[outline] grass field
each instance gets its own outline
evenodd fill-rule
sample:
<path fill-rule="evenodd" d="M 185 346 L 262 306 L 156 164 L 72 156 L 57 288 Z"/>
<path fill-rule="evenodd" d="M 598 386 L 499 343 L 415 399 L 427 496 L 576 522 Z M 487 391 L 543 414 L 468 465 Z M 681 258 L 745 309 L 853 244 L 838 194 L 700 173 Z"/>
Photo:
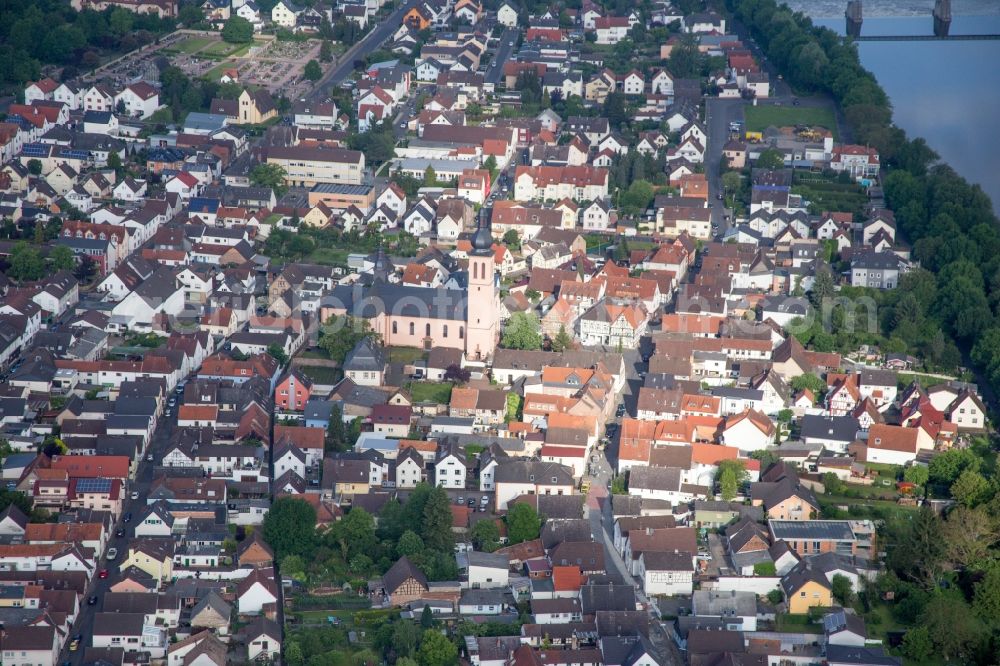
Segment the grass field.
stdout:
<path fill-rule="evenodd" d="M 412 382 L 409 386 L 412 398 L 414 402 L 430 402 L 442 404 L 449 404 L 453 385 L 447 382 Z"/>
<path fill-rule="evenodd" d="M 226 58 L 235 55 L 240 52 L 245 52 L 249 49 L 249 45 L 243 44 L 232 44 L 222 41 L 217 41 L 199 53 L 200 56 L 205 56 L 219 58 Z"/>
<path fill-rule="evenodd" d="M 334 384 L 341 379 L 342 375 L 341 371 L 337 368 L 332 368 L 313 366 L 298 366 L 301 371 L 316 383 L 323 384 Z"/>
<path fill-rule="evenodd" d="M 412 347 L 389 347 L 389 356 L 390 362 L 405 363 L 411 363 L 417 360 L 421 360 L 426 358 L 427 354 L 424 350 Z"/>
<path fill-rule="evenodd" d="M 811 621 L 808 615 L 788 614 L 781 614 L 776 616 L 775 623 L 777 631 L 782 632 L 822 633 L 822 626 Z"/>
<path fill-rule="evenodd" d="M 192 54 L 209 45 L 217 40 L 209 37 L 194 37 L 192 36 L 173 46 L 169 50 L 187 54 Z"/>
<path fill-rule="evenodd" d="M 338 248 L 318 247 L 308 256 L 307 260 L 313 263 L 322 265 L 341 266 L 346 266 L 349 250 Z"/>
<path fill-rule="evenodd" d="M 833 133 L 834 141 L 838 139 L 837 127 L 835 118 L 832 110 L 826 108 L 765 105 L 761 106 L 750 106 L 745 109 L 746 131 L 764 131 L 768 126 L 784 127 L 800 125 L 819 126 L 829 129 Z"/>
<path fill-rule="evenodd" d="M 212 81 L 217 83 L 226 69 L 237 68 L 237 63 L 230 60 L 226 60 L 205 73 L 201 78 L 208 81 Z"/>

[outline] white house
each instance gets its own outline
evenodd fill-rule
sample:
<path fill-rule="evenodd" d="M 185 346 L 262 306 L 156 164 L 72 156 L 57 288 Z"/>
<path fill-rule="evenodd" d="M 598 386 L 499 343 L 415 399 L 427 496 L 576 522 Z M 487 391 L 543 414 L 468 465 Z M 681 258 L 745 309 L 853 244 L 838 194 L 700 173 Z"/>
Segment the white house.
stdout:
<path fill-rule="evenodd" d="M 647 596 L 658 595 L 691 595 L 693 590 L 693 571 L 691 554 L 674 552 L 651 552 L 643 551 L 640 555 L 638 561 L 639 575 L 643 584 L 643 590 Z"/>
<path fill-rule="evenodd" d="M 767 448 L 774 443 L 775 431 L 775 426 L 766 415 L 753 409 L 748 409 L 727 418 L 723 430 L 721 441 L 724 445 L 734 447 L 746 452 L 758 451 Z"/>
<path fill-rule="evenodd" d="M 395 478 L 396 488 L 412 488 L 421 482 L 423 475 L 423 458 L 417 450 L 411 447 L 406 447 L 397 457 L 395 463 Z"/>
<path fill-rule="evenodd" d="M 129 117 L 144 119 L 152 115 L 159 107 L 159 93 L 156 88 L 147 83 L 141 81 L 130 85 L 125 88 L 115 96 L 116 109 L 120 103 L 124 106 L 125 112 Z"/>
<path fill-rule="evenodd" d="M 197 195 L 200 190 L 200 181 L 193 175 L 185 171 L 180 171 L 169 178 L 164 185 L 165 191 L 177 194 L 182 201 L 186 201 Z"/>
<path fill-rule="evenodd" d="M 497 22 L 502 25 L 513 28 L 518 27 L 518 12 L 516 7 L 512 4 L 508 2 L 503 2 L 497 10 Z"/>
<path fill-rule="evenodd" d="M 89 111 L 104 111 L 113 112 L 115 109 L 115 98 L 113 93 L 102 84 L 96 84 L 88 89 L 84 95 L 82 105 L 84 110 Z"/>
<path fill-rule="evenodd" d="M 273 569 L 254 569 L 251 574 L 238 583 L 236 591 L 238 612 L 242 615 L 257 615 L 261 613 L 265 605 L 276 603 L 278 590 L 273 575 Z"/>
<path fill-rule="evenodd" d="M 2 646 L 2 664 L 29 664 L 33 666 L 54 666 L 58 660 L 62 634 L 55 626 L 38 624 L 30 626 L 10 626 L 5 628 Z"/>
<path fill-rule="evenodd" d="M 292 472 L 297 475 L 302 479 L 306 479 L 306 455 L 297 447 L 293 445 L 284 445 L 274 452 L 273 469 L 273 473 L 275 480 L 287 472 Z"/>
<path fill-rule="evenodd" d="M 450 489 L 465 489 L 467 470 L 464 453 L 459 449 L 453 447 L 442 451 L 434 465 L 435 471 L 435 485 Z"/>
<path fill-rule="evenodd" d="M 281 629 L 274 621 L 261 617 L 254 620 L 245 630 L 245 642 L 248 652 L 248 661 L 253 662 L 258 661 L 271 661 L 280 655 L 281 643 Z"/>
<path fill-rule="evenodd" d="M 509 583 L 509 560 L 506 555 L 476 551 L 469 551 L 466 555 L 468 566 L 468 588 L 495 588 L 502 589 L 507 587 Z"/>
<path fill-rule="evenodd" d="M 271 22 L 278 26 L 289 29 L 294 29 L 296 25 L 298 15 L 302 13 L 303 9 L 299 7 L 289 0 L 280 0 L 273 8 L 271 12 Z"/>
<path fill-rule="evenodd" d="M 85 90 L 74 84 L 64 82 L 54 91 L 53 100 L 65 104 L 71 110 L 77 110 L 81 108 L 84 98 Z"/>
<path fill-rule="evenodd" d="M 136 180 L 130 177 L 127 177 L 120 181 L 113 189 L 113 198 L 120 201 L 131 202 L 136 202 L 145 199 L 147 190 L 147 184 L 145 180 Z"/>

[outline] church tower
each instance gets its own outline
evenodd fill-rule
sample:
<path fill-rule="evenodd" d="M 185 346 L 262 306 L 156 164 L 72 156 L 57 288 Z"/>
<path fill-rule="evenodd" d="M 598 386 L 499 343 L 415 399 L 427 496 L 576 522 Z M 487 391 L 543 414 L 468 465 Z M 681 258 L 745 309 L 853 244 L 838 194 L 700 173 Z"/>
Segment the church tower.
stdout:
<path fill-rule="evenodd" d="M 488 214 L 487 209 L 482 209 L 477 230 L 472 239 L 473 249 L 469 256 L 469 266 L 468 297 L 466 311 L 467 324 L 466 339 L 466 358 L 471 361 L 483 361 L 492 356 L 497 344 L 499 320 L 499 297 L 496 285 L 494 253 L 492 249 L 492 238 L 486 218 Z"/>

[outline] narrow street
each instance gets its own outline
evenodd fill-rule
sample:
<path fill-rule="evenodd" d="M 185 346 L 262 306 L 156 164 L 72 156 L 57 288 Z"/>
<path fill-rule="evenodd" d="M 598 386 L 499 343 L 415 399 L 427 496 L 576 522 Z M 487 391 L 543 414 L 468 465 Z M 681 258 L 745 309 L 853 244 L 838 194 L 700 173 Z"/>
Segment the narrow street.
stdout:
<path fill-rule="evenodd" d="M 122 514 L 113 529 L 122 531 L 122 536 L 110 535 L 107 548 L 117 548 L 117 557 L 115 561 L 107 561 L 103 554 L 97 564 L 97 571 L 107 570 L 107 578 L 100 578 L 99 573 L 95 574 L 81 603 L 81 609 L 71 631 L 71 636 L 82 636 L 78 651 L 69 652 L 69 641 L 62 647 L 59 664 L 82 664 L 84 651 L 90 645 L 95 615 L 102 610 L 104 596 L 120 578 L 119 565 L 128 557 L 128 545 L 133 533 L 134 526 L 146 506 L 156 462 L 162 460 L 176 426 L 176 411 L 169 415 L 163 415 L 158 420 L 156 430 L 138 464 L 134 480 L 123 491 L 125 495 Z M 96 597 L 96 602 L 93 606 L 87 602 L 92 597 Z M 133 491 L 139 492 L 137 499 L 130 499 Z M 124 523 L 124 516 L 131 514 L 131 521 Z M 147 460 L 152 455 L 153 461 Z"/>
<path fill-rule="evenodd" d="M 609 486 L 612 475 L 611 467 L 603 454 L 598 453 L 598 459 L 594 464 L 597 474 L 590 477 L 591 485 L 585 505 L 586 514 L 591 523 L 592 536 L 605 547 L 605 565 L 609 572 L 614 572 L 624 580 L 634 585 L 637 601 L 648 610 L 650 617 L 650 640 L 662 657 L 664 666 L 682 666 L 684 662 L 676 645 L 661 622 L 656 605 L 647 598 L 634 578 L 629 572 L 623 559 L 615 549 L 609 528 L 613 528 Z"/>

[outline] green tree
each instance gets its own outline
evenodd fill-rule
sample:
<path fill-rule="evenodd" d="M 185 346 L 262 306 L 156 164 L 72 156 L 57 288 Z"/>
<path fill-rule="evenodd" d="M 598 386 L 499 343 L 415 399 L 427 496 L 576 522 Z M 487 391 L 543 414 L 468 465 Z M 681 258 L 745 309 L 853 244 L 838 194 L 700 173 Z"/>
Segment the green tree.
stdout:
<path fill-rule="evenodd" d="M 97 266 L 95 261 L 88 255 L 81 255 L 81 260 L 74 271 L 74 275 L 81 284 L 86 283 L 97 274 Z"/>
<path fill-rule="evenodd" d="M 934 483 L 949 486 L 957 480 L 962 472 L 967 470 L 978 471 L 980 466 L 980 459 L 971 451 L 967 449 L 951 449 L 933 457 L 928 465 L 929 477 L 930 481 Z"/>
<path fill-rule="evenodd" d="M 532 350 L 541 349 L 542 339 L 539 320 L 534 313 L 517 312 L 512 315 L 504 328 L 501 342 L 502 346 L 509 349 Z"/>
<path fill-rule="evenodd" d="M 831 593 L 834 599 L 843 607 L 848 607 L 851 603 L 853 597 L 853 593 L 851 581 L 848 577 L 836 573 L 831 581 Z"/>
<path fill-rule="evenodd" d="M 494 155 L 490 154 L 486 159 L 483 164 L 484 168 L 489 171 L 491 179 L 495 178 L 498 168 L 496 159 Z"/>
<path fill-rule="evenodd" d="M 411 530 L 406 530 L 400 537 L 397 543 L 396 548 L 397 555 L 401 557 L 405 556 L 413 560 L 419 559 L 425 549 L 423 539 L 415 532 Z"/>
<path fill-rule="evenodd" d="M 904 470 L 903 477 L 905 481 L 920 486 L 924 486 L 928 482 L 929 476 L 929 472 L 926 465 L 918 464 L 912 464 Z"/>
<path fill-rule="evenodd" d="M 201 8 L 195 4 L 188 4 L 180 7 L 178 11 L 178 19 L 185 27 L 189 28 L 204 21 L 204 14 Z"/>
<path fill-rule="evenodd" d="M 654 199 L 654 191 L 652 186 L 648 181 L 642 180 L 636 180 L 631 183 L 626 191 L 621 198 L 621 204 L 624 211 L 633 215 L 643 213 Z"/>
<path fill-rule="evenodd" d="M 43 166 L 41 161 L 33 158 L 28 160 L 27 167 L 29 174 L 37 176 L 41 174 Z"/>
<path fill-rule="evenodd" d="M 111 32 L 120 37 L 124 36 L 131 32 L 133 27 L 135 15 L 131 12 L 120 7 L 115 7 L 111 12 L 108 21 Z"/>
<path fill-rule="evenodd" d="M 227 43 L 240 44 L 244 44 L 252 42 L 254 29 L 252 24 L 247 20 L 239 16 L 233 16 L 227 20 L 221 32 L 222 39 Z"/>
<path fill-rule="evenodd" d="M 421 638 L 421 633 L 416 624 L 411 621 L 402 621 L 393 624 L 391 643 L 392 648 L 399 657 L 410 658 L 415 654 Z M 424 607 L 429 609 L 429 605 Z M 399 661 L 395 662 L 398 666 Z"/>
<path fill-rule="evenodd" d="M 754 166 L 759 169 L 780 169 L 784 167 L 784 158 L 782 153 L 775 149 L 766 149 L 759 154 Z"/>
<path fill-rule="evenodd" d="M 328 40 L 324 39 L 321 44 L 320 52 L 319 57 L 321 62 L 328 63 L 333 60 L 332 43 Z"/>
<path fill-rule="evenodd" d="M 76 266 L 75 255 L 69 247 L 62 245 L 58 245 L 51 249 L 48 258 L 53 270 L 57 271 L 62 270 L 71 270 Z"/>
<path fill-rule="evenodd" d="M 557 335 L 552 340 L 551 346 L 553 351 L 561 352 L 572 347 L 573 343 L 573 338 L 566 330 L 565 326 L 561 325 Z"/>
<path fill-rule="evenodd" d="M 942 595 L 933 597 L 926 606 L 921 617 L 921 623 L 926 627 L 937 652 L 948 662 L 956 661 L 966 663 L 975 662 L 974 656 L 982 644 L 985 634 L 984 627 L 968 605 L 959 597 Z"/>
<path fill-rule="evenodd" d="M 428 165 L 425 170 L 423 179 L 425 187 L 432 187 L 436 186 L 438 182 L 437 180 L 436 173 L 432 166 Z"/>
<path fill-rule="evenodd" d="M 275 191 L 276 195 L 280 197 L 287 189 L 285 185 L 285 179 L 287 175 L 283 167 L 279 165 L 262 163 L 255 166 L 251 169 L 249 176 L 252 183 L 257 186 L 270 188 Z"/>
<path fill-rule="evenodd" d="M 361 339 L 373 335 L 368 320 L 345 315 L 340 317 L 331 317 L 320 331 L 319 346 L 325 350 L 331 359 L 342 365 L 350 352 Z M 375 343 L 379 342 L 376 336 Z"/>
<path fill-rule="evenodd" d="M 275 500 L 265 517 L 262 527 L 262 534 L 266 542 L 270 545 L 279 561 L 288 555 L 298 555 L 309 558 L 315 539 L 316 513 L 314 508 L 303 500 L 290 497 L 282 497 Z"/>
<path fill-rule="evenodd" d="M 793 378 L 791 382 L 791 388 L 797 392 L 806 389 L 810 390 L 816 397 L 826 389 L 826 383 L 815 374 L 806 373 Z"/>
<path fill-rule="evenodd" d="M 994 561 L 981 580 L 975 585 L 972 606 L 974 612 L 982 622 L 992 627 L 995 631 L 1000 628 L 1000 563 Z"/>
<path fill-rule="evenodd" d="M 514 229 L 510 229 L 502 236 L 502 243 L 512 250 L 519 250 L 521 243 L 519 233 Z"/>
<path fill-rule="evenodd" d="M 332 539 L 340 548 L 342 557 L 347 560 L 360 555 L 371 555 L 374 551 L 377 543 L 374 518 L 364 508 L 358 507 L 350 510 L 343 520 L 339 521 L 332 526 L 328 533 Z"/>
<path fill-rule="evenodd" d="M 991 506 L 983 505 L 972 509 L 960 506 L 949 512 L 942 529 L 942 537 L 946 545 L 947 558 L 953 568 L 961 570 L 977 571 L 988 567 L 995 558 L 991 550 L 1000 540 L 1000 523 L 996 520 Z"/>
<path fill-rule="evenodd" d="M 838 476 L 832 472 L 828 472 L 823 475 L 823 484 L 827 493 L 833 495 L 840 495 L 844 489 L 844 484 Z"/>
<path fill-rule="evenodd" d="M 962 505 L 968 507 L 973 507 L 989 499 L 991 492 L 990 482 L 980 473 L 971 469 L 966 469 L 959 476 L 949 489 L 953 498 Z"/>
<path fill-rule="evenodd" d="M 901 650 L 904 656 L 916 662 L 922 661 L 933 652 L 934 646 L 930 636 L 928 628 L 923 626 L 920 626 L 912 628 L 906 632 L 902 641 Z"/>
<path fill-rule="evenodd" d="M 473 528 L 470 534 L 470 538 L 477 549 L 487 552 L 494 552 L 499 546 L 499 530 L 496 524 L 493 520 L 480 520 Z"/>
<path fill-rule="evenodd" d="M 458 663 L 458 651 L 455 645 L 439 631 L 432 629 L 424 631 L 417 657 L 418 663 L 422 666 L 453 666 Z"/>
<path fill-rule="evenodd" d="M 748 474 L 745 467 L 745 463 L 741 460 L 726 460 L 720 462 L 717 467 L 716 478 L 715 480 L 718 485 L 720 490 L 720 494 L 725 501 L 732 501 L 738 494 L 741 487 L 745 484 L 748 479 Z"/>
<path fill-rule="evenodd" d="M 429 629 L 434 626 L 435 622 L 431 608 L 429 605 L 425 605 L 421 614 L 420 623 L 422 628 Z"/>
<path fill-rule="evenodd" d="M 602 115 L 608 119 L 609 126 L 615 129 L 620 127 L 629 120 L 628 110 L 626 108 L 626 100 L 624 94 L 617 92 L 612 92 L 606 96 L 602 109 Z"/>
<path fill-rule="evenodd" d="M 12 250 L 9 259 L 8 275 L 19 281 L 29 281 L 38 280 L 46 274 L 45 263 L 37 249 L 30 246 L 24 241 L 19 241 Z"/>
<path fill-rule="evenodd" d="M 453 520 L 450 500 L 445 490 L 440 487 L 434 487 L 429 494 L 423 511 L 422 534 L 425 545 L 434 550 L 451 553 L 454 546 L 454 535 L 452 531 L 452 524 Z"/>
<path fill-rule="evenodd" d="M 284 366 L 288 361 L 288 355 L 279 343 L 275 342 L 268 345 L 266 352 L 278 362 L 280 366 Z"/>
<path fill-rule="evenodd" d="M 691 78 L 697 76 L 701 71 L 703 57 L 693 36 L 689 35 L 684 35 L 678 44 L 672 48 L 667 63 L 667 68 L 675 77 L 684 78 Z"/>
<path fill-rule="evenodd" d="M 115 170 L 116 176 L 120 178 L 124 171 L 121 158 L 117 152 L 111 151 L 108 155 L 107 163 L 108 167 Z"/>
<path fill-rule="evenodd" d="M 506 517 L 508 536 L 511 545 L 539 538 L 542 521 L 536 510 L 528 504 L 523 502 L 517 502 L 509 509 Z"/>
<path fill-rule="evenodd" d="M 721 176 L 722 184 L 726 194 L 733 195 L 741 190 L 742 178 L 739 172 L 735 171 L 728 171 Z"/>
<path fill-rule="evenodd" d="M 322 69 L 317 60 L 312 59 L 308 61 L 303 70 L 303 75 L 305 79 L 312 81 L 316 81 L 322 78 Z"/>
<path fill-rule="evenodd" d="M 284 648 L 284 660 L 287 662 L 288 666 L 305 666 L 305 658 L 303 654 L 302 649 L 298 642 L 294 641 L 286 641 Z"/>

